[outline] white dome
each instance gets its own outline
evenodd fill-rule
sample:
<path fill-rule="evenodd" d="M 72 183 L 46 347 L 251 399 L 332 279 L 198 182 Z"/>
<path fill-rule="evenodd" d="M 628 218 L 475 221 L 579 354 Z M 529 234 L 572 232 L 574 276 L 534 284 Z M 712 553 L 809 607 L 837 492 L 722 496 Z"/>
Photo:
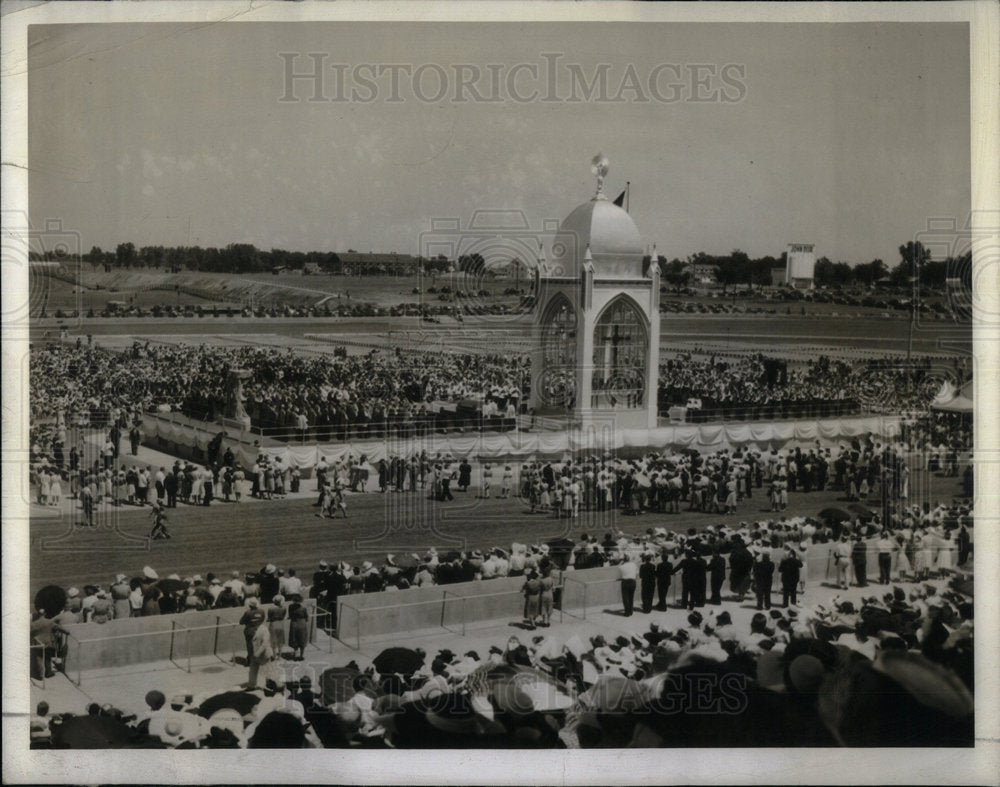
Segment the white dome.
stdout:
<path fill-rule="evenodd" d="M 594 264 L 595 276 L 641 276 L 644 250 L 639 231 L 628 212 L 606 199 L 596 198 L 575 208 L 561 224 L 552 245 L 552 252 L 549 262 L 550 275 L 577 277 L 588 247 Z"/>
<path fill-rule="evenodd" d="M 644 251 L 639 231 L 628 212 L 606 199 L 595 199 L 576 207 L 560 225 L 559 233 L 573 233 L 583 240 L 583 249 L 589 243 L 592 255 L 603 254 L 637 254 L 642 255 Z"/>

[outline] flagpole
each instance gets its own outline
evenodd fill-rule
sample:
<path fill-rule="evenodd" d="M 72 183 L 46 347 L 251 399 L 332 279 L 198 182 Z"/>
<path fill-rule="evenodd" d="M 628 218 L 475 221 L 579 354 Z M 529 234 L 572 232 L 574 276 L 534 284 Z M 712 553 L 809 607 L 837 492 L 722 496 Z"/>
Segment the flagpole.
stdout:
<path fill-rule="evenodd" d="M 626 212 L 629 212 L 630 186 L 630 181 L 626 181 Z"/>

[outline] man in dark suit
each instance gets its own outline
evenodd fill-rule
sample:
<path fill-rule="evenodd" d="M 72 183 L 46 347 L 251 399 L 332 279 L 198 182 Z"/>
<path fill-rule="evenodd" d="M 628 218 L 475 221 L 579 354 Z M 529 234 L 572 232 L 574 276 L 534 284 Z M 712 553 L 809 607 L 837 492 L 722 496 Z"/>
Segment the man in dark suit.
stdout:
<path fill-rule="evenodd" d="M 858 587 L 867 587 L 867 545 L 860 535 L 856 537 L 851 554 L 851 558 Z"/>
<path fill-rule="evenodd" d="M 640 591 L 642 610 L 643 613 L 648 614 L 652 611 L 653 605 L 653 601 L 656 585 L 656 569 L 652 562 L 652 556 L 649 554 L 644 554 L 639 569 Z"/>
<path fill-rule="evenodd" d="M 697 555 L 694 550 L 688 549 L 683 560 L 679 564 L 682 585 L 681 600 L 681 606 L 690 610 L 704 603 L 704 592 L 707 566 L 703 558 Z"/>
<path fill-rule="evenodd" d="M 803 565 L 793 548 L 789 548 L 779 565 L 778 570 L 781 577 L 783 602 L 783 606 L 787 608 L 790 604 L 795 605 L 797 601 L 797 591 L 800 578 L 800 571 Z"/>
<path fill-rule="evenodd" d="M 758 610 L 771 608 L 771 594 L 775 567 L 767 551 L 760 555 L 753 568 L 753 577 Z"/>
<path fill-rule="evenodd" d="M 710 603 L 714 605 L 721 605 L 721 589 L 725 579 L 726 569 L 726 562 L 717 549 L 715 549 L 709 562 L 710 582 L 711 594 Z"/>
<path fill-rule="evenodd" d="M 175 509 L 179 484 L 175 466 L 173 472 L 167 473 L 164 479 L 164 488 L 166 495 L 166 506 Z"/>
<path fill-rule="evenodd" d="M 655 567 L 658 599 L 657 608 L 658 611 L 666 611 L 667 607 L 666 599 L 672 576 L 674 572 L 674 566 L 670 561 L 668 553 L 664 550 L 659 561 Z"/>

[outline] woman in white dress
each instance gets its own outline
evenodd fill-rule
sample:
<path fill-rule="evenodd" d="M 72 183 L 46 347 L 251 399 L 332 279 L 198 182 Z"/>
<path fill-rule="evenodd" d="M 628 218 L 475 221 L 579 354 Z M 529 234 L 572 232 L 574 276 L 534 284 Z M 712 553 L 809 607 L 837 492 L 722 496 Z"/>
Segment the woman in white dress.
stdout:
<path fill-rule="evenodd" d="M 193 473 L 190 501 L 193 505 L 198 505 L 202 502 L 203 482 L 203 477 L 201 468 L 196 468 Z"/>
<path fill-rule="evenodd" d="M 936 567 L 939 572 L 943 572 L 950 573 L 954 568 L 954 554 L 955 546 L 949 535 L 947 534 L 941 538 L 938 551 Z"/>
<path fill-rule="evenodd" d="M 61 503 L 62 492 L 61 487 L 61 477 L 59 471 L 52 473 L 49 491 L 49 504 L 58 507 Z"/>
<path fill-rule="evenodd" d="M 251 484 L 246 478 L 244 471 L 238 466 L 233 475 L 233 491 L 236 503 L 239 503 L 244 495 L 249 496 L 250 492 Z"/>
<path fill-rule="evenodd" d="M 38 478 L 38 493 L 37 502 L 42 505 L 49 505 L 50 492 L 51 488 L 51 476 L 44 467 L 39 473 Z"/>
<path fill-rule="evenodd" d="M 913 570 L 907 552 L 907 540 L 901 535 L 896 537 L 898 548 L 894 551 L 897 558 L 897 579 L 902 580 L 904 576 L 910 576 Z"/>
<path fill-rule="evenodd" d="M 917 581 L 922 581 L 927 578 L 933 563 L 932 537 L 923 530 L 914 538 L 917 539 L 914 564 L 914 573 Z"/>

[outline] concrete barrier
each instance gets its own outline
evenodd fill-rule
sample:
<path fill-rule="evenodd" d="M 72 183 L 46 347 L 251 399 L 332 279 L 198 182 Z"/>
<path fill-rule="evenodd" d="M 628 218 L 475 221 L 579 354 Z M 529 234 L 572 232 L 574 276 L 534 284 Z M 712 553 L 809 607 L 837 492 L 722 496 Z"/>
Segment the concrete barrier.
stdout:
<path fill-rule="evenodd" d="M 233 657 L 246 655 L 245 641 L 239 620 L 247 608 L 241 607 L 112 620 L 105 623 L 84 623 L 67 626 L 67 642 L 64 660 L 64 670 L 69 677 L 79 683 L 84 670 L 124 666 L 169 660 L 185 669 L 190 669 L 190 659 L 214 655 L 224 661 L 230 661 Z M 315 602 L 307 602 L 314 621 Z M 309 641 L 314 641 L 315 627 L 313 623 Z M 283 624 L 287 635 L 288 621 Z"/>

